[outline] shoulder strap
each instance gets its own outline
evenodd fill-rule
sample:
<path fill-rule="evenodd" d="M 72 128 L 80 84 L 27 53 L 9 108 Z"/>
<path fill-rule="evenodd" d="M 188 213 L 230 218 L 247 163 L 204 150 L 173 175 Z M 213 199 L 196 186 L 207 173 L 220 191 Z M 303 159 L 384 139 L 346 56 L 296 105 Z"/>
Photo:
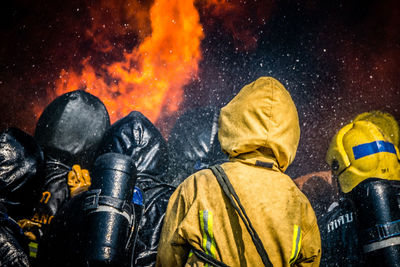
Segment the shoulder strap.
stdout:
<path fill-rule="evenodd" d="M 253 227 L 250 220 L 247 215 L 234 189 L 222 167 L 220 165 L 216 165 L 210 167 L 216 177 L 218 182 L 231 203 L 244 223 L 252 239 L 257 251 L 261 258 L 265 266 L 273 266 L 269 259 L 268 255 L 264 247 L 262 242 L 257 233 Z"/>
<path fill-rule="evenodd" d="M 220 261 L 219 261 L 211 256 L 200 250 L 199 250 L 192 246 L 192 251 L 198 258 L 199 259 L 205 262 L 210 264 L 211 266 L 218 267 L 229 267 L 229 266 Z"/>

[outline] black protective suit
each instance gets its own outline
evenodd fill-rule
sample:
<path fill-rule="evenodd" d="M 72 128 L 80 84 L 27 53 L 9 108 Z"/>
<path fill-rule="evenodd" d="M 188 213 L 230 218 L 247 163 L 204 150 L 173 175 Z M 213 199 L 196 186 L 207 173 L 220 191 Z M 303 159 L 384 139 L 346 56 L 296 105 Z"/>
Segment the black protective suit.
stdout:
<path fill-rule="evenodd" d="M 357 235 L 357 224 L 355 210 L 352 202 L 344 197 L 340 197 L 336 184 L 336 180 L 332 183 L 327 177 L 331 178 L 331 172 L 322 172 L 318 173 L 312 173 L 294 180 L 301 190 L 308 198 L 314 210 L 316 215 L 321 236 L 322 255 L 320 265 L 329 267 L 354 266 L 363 266 L 363 262 Z"/>
<path fill-rule="evenodd" d="M 191 174 L 215 164 L 220 164 L 228 159 L 227 155 L 222 152 L 218 138 L 218 127 L 219 109 L 207 106 L 194 109 L 188 111 L 178 118 L 168 138 L 168 147 L 170 155 L 169 173 L 168 175 L 170 183 L 176 186 Z"/>
<path fill-rule="evenodd" d="M 131 266 L 155 266 L 157 249 L 165 212 L 169 198 L 175 188 L 163 182 L 164 176 L 168 166 L 168 158 L 166 142 L 153 124 L 139 112 L 132 112 L 127 116 L 113 124 L 106 133 L 99 147 L 98 156 L 112 152 L 127 155 L 134 161 L 137 171 L 136 187 L 140 188 L 134 194 L 134 198 L 136 218 L 141 220 L 136 222 L 139 227 Z M 40 265 L 69 266 L 82 266 L 82 254 L 84 249 L 81 244 L 81 238 L 73 233 L 79 233 L 84 220 L 85 213 L 82 207 L 87 191 L 73 198 L 60 208 L 49 227 L 40 244 L 39 257 Z"/>
<path fill-rule="evenodd" d="M 40 170 L 43 163 L 43 153 L 32 137 L 21 130 L 14 128 L 10 128 L 0 134 L 0 266 L 29 266 L 28 255 L 28 240 L 24 235 L 16 220 L 28 217 L 32 215 L 33 207 L 32 203 L 38 200 L 38 190 L 41 186 L 41 179 Z"/>
<path fill-rule="evenodd" d="M 91 165 L 94 160 L 95 154 L 103 135 L 110 125 L 109 115 L 103 103 L 96 97 L 84 91 L 78 90 L 61 95 L 48 105 L 43 112 L 39 119 L 36 127 L 34 136 L 43 149 L 45 156 L 44 183 L 41 192 L 46 192 L 41 202 L 37 203 L 34 216 L 32 220 L 44 224 L 49 224 L 58 209 L 65 200 L 69 199 L 70 194 L 67 182 L 67 176 L 73 165 L 77 164 L 86 169 Z"/>
<path fill-rule="evenodd" d="M 23 234 L 22 230 L 18 225 L 16 221 L 11 218 L 7 215 L 6 210 L 2 204 L 0 204 L 0 266 L 15 266 L 15 267 L 19 266 L 24 267 L 29 266 L 27 239 Z"/>
<path fill-rule="evenodd" d="M 105 135 L 101 144 L 99 154 L 102 154 L 111 152 L 124 154 L 130 156 L 136 164 L 137 172 L 137 177 L 136 186 L 143 191 L 144 206 L 143 215 L 139 226 L 139 230 L 134 257 L 134 266 L 155 266 L 157 249 L 164 217 L 169 198 L 175 188 L 164 182 L 166 173 L 168 166 L 168 154 L 166 142 L 156 127 L 143 115 L 139 112 L 135 111 L 112 125 Z"/>
<path fill-rule="evenodd" d="M 85 266 L 130 266 L 130 262 L 134 233 L 132 229 L 134 217 L 132 200 L 136 175 L 136 168 L 130 157 L 121 154 L 110 153 L 98 157 L 91 171 L 91 185 L 88 190 L 75 196 L 60 207 L 51 223 L 47 228 L 39 245 L 38 259 L 38 266 L 72 266 L 76 267 Z"/>
<path fill-rule="evenodd" d="M 357 232 L 357 223 L 355 211 L 352 202 L 344 198 L 340 198 L 337 202 L 333 202 L 326 212 L 318 217 L 318 224 L 320 229 L 322 250 L 321 266 L 337 267 L 346 266 L 364 266 L 363 260 L 359 243 Z"/>

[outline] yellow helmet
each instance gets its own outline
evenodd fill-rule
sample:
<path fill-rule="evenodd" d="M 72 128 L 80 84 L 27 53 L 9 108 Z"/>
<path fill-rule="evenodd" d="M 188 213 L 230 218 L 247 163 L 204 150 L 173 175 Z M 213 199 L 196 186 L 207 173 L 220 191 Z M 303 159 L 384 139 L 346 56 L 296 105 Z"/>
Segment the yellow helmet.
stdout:
<path fill-rule="evenodd" d="M 386 112 L 381 112 L 383 111 L 375 110 L 377 111 L 373 111 L 362 113 L 356 116 L 353 121 L 355 122 L 360 120 L 369 121 L 373 123 L 377 126 L 383 131 L 385 135 L 391 139 L 392 143 L 398 147 L 399 147 L 400 137 L 400 130 L 399 125 L 394 116 Z"/>
<path fill-rule="evenodd" d="M 326 162 L 332 167 L 332 173 L 338 177 L 341 190 L 345 193 L 349 192 L 362 181 L 369 178 L 378 178 L 390 180 L 400 180 L 400 166 L 399 162 L 400 156 L 398 148 L 392 143 L 391 139 L 386 136 L 384 132 L 373 123 L 365 120 L 359 120 L 343 127 L 333 138 L 330 144 L 326 157 Z"/>

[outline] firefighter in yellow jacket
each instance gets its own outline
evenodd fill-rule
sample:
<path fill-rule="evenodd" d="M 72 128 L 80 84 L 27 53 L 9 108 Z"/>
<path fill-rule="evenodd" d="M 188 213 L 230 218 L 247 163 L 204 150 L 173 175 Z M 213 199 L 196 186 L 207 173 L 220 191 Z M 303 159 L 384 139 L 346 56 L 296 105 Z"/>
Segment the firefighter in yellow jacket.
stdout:
<path fill-rule="evenodd" d="M 222 165 L 266 251 L 273 266 L 318 266 L 321 254 L 320 236 L 315 215 L 309 202 L 296 186 L 290 177 L 283 173 L 294 159 L 299 141 L 300 131 L 297 110 L 291 97 L 281 83 L 270 77 L 262 77 L 246 86 L 221 110 L 219 121 L 219 138 L 222 148 L 229 156 L 230 161 Z M 262 266 L 263 264 L 249 233 L 244 224 L 228 200 L 210 169 L 204 169 L 190 176 L 179 186 L 170 199 L 165 218 L 157 258 L 157 266 L 202 266 L 207 265 L 193 253 L 193 249 L 200 250 L 229 266 Z"/>

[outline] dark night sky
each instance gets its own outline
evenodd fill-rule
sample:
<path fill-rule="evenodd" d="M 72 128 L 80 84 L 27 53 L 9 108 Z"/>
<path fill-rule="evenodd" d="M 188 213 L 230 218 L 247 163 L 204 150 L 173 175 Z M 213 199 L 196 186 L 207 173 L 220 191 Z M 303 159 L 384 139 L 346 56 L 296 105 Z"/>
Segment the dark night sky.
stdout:
<path fill-rule="evenodd" d="M 273 76 L 282 82 L 291 93 L 298 108 L 302 133 L 298 154 L 288 173 L 294 176 L 327 169 L 324 160 L 330 138 L 344 123 L 348 123 L 356 114 L 375 109 L 391 112 L 399 121 L 400 115 L 400 94 L 398 69 L 400 64 L 400 8 L 395 0 L 379 1 L 317 1 L 313 0 L 291 1 L 250 1 L 230 1 L 237 9 L 224 12 L 202 6 L 201 1 L 197 4 L 205 34 L 202 44 L 203 59 L 200 63 L 199 78 L 185 87 L 185 97 L 181 107 L 181 111 L 194 106 L 209 105 L 221 106 L 227 103 L 241 87 L 261 76 Z M 62 69 L 79 64 L 83 57 L 92 56 L 92 60 L 99 63 L 111 61 L 120 55 L 122 50 L 131 48 L 137 44 L 135 33 L 107 36 L 114 45 L 113 55 L 102 52 L 85 33 L 90 24 L 89 9 L 97 9 L 96 1 L 43 1 L 18 1 L 2 2 L 1 14 L 0 79 L 0 107 L 1 111 L 0 130 L 14 125 L 32 133 L 37 119 L 32 111 L 33 106 L 44 101 L 47 87 L 51 87 Z M 110 16 L 107 22 L 117 29 L 122 20 Z M 155 124 L 162 128 L 171 118 L 163 118 Z M 149 8 L 152 2 L 142 2 L 142 6 Z M 123 5 L 127 0 L 118 0 L 114 3 Z"/>

